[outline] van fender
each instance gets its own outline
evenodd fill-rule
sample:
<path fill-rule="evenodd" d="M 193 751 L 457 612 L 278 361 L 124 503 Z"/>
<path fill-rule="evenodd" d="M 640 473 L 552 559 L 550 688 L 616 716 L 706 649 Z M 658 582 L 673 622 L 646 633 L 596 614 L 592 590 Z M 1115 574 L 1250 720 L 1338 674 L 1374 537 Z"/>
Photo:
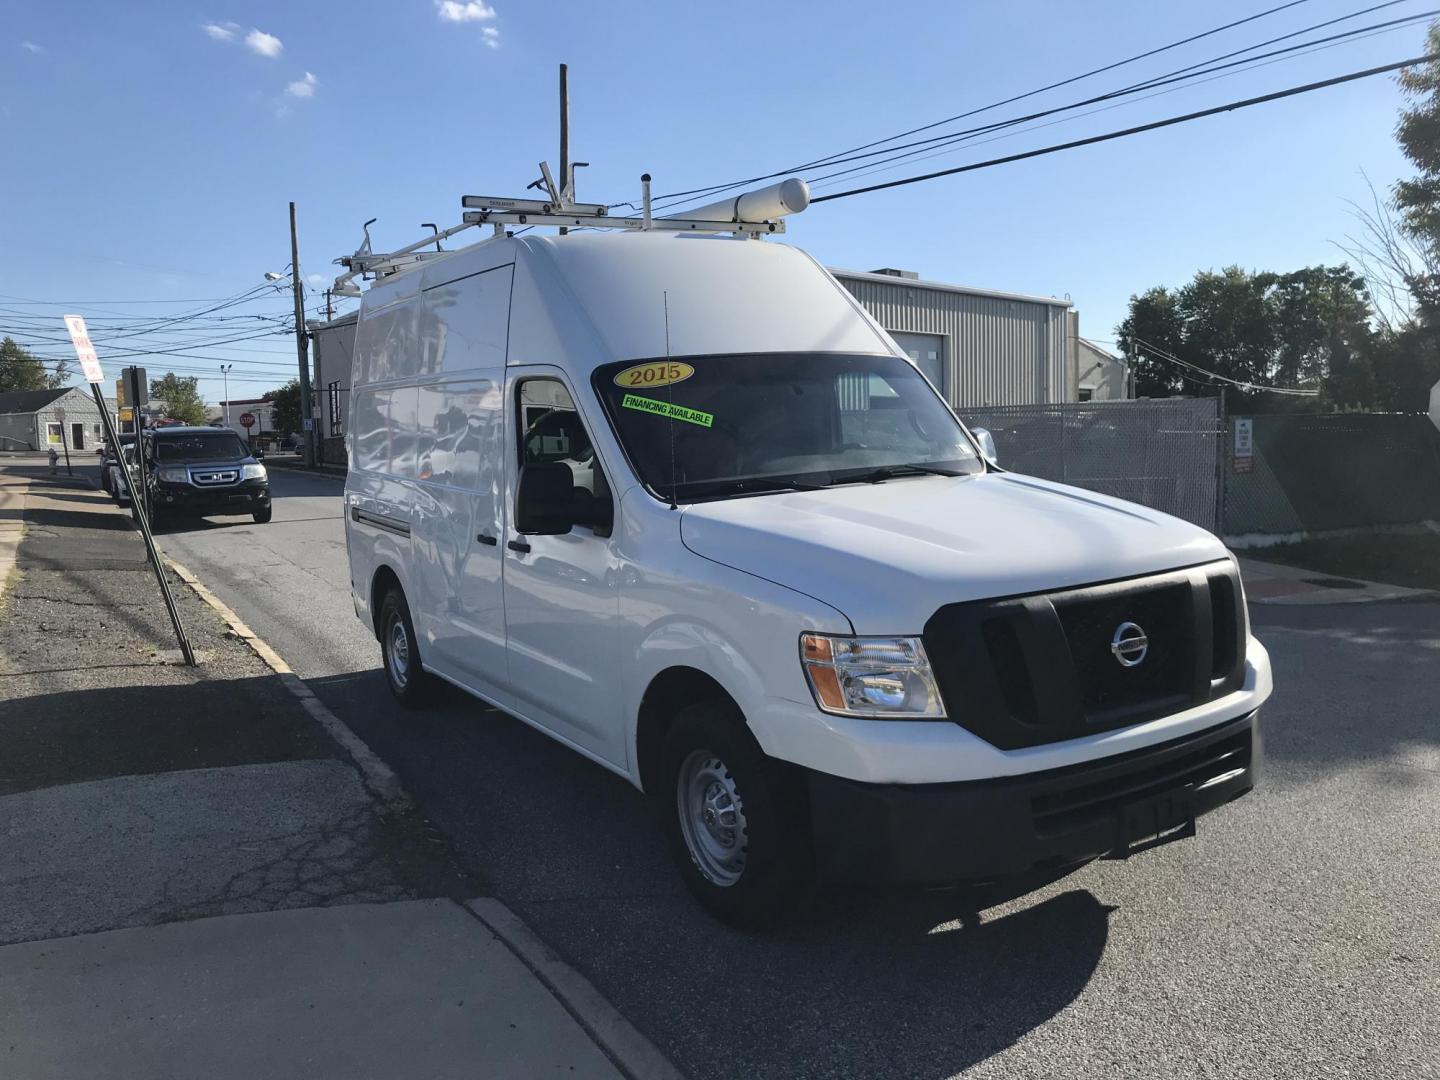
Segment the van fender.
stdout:
<path fill-rule="evenodd" d="M 366 607 L 361 618 L 378 636 L 379 630 L 374 626 L 378 611 L 377 583 L 382 574 L 393 576 L 398 582 L 408 604 L 413 607 L 416 601 L 416 594 L 412 588 L 412 583 L 405 568 L 408 563 L 407 552 L 402 552 L 395 540 L 387 536 L 372 537 L 370 564 L 362 595 L 357 595 L 357 608 L 362 601 Z"/>
<path fill-rule="evenodd" d="M 631 771 L 638 776 L 638 764 L 634 759 L 641 704 L 647 691 L 657 677 L 667 670 L 678 668 L 694 669 L 712 680 L 737 704 L 756 739 L 768 754 L 771 743 L 766 728 L 765 689 L 767 680 L 761 671 L 716 627 L 689 618 L 673 617 L 652 627 L 638 642 L 628 666 L 631 679 L 627 688 L 625 712 Z"/>

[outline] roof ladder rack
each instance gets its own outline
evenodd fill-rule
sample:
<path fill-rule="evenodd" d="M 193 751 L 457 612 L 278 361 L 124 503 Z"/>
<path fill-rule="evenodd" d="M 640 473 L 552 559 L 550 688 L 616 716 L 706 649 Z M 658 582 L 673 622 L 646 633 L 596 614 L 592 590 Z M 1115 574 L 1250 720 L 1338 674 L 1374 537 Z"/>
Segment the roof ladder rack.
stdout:
<path fill-rule="evenodd" d="M 685 216 L 655 217 L 651 214 L 650 175 L 642 177 L 642 215 L 638 217 L 612 216 L 605 204 L 575 203 L 567 188 L 558 192 L 547 162 L 540 163 L 541 178 L 531 185 L 551 197 L 538 199 L 469 195 L 462 197 L 462 223 L 427 234 L 419 240 L 383 254 L 371 251 L 367 221 L 364 243 L 352 255 L 334 260 L 347 271 L 335 279 L 334 294 L 351 298 L 361 295 L 356 279 L 381 279 L 430 259 L 455 253 L 439 250 L 439 242 L 468 228 L 489 225 L 495 231 L 481 244 L 510 234 L 506 226 L 554 226 L 570 229 L 602 229 L 726 233 L 752 238 L 785 233 L 784 216 L 805 210 L 810 200 L 808 185 L 797 177 L 687 212 Z M 437 250 L 425 251 L 433 244 Z"/>

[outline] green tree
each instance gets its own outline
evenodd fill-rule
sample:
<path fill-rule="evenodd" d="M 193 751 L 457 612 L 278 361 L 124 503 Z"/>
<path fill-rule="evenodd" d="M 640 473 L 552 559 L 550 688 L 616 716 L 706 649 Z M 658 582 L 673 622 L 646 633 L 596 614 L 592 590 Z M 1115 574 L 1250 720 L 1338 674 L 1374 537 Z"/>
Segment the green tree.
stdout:
<path fill-rule="evenodd" d="M 188 424 L 203 425 L 210 421 L 210 413 L 199 396 L 196 377 L 180 377 L 171 372 L 157 379 L 151 379 L 149 387 L 150 398 L 164 401 L 166 416 Z"/>
<path fill-rule="evenodd" d="M 1394 202 L 1404 230 L 1423 250 L 1431 267 L 1436 264 L 1435 256 L 1440 253 L 1440 60 L 1401 70 L 1398 82 L 1413 105 L 1401 113 L 1396 134 L 1402 150 L 1419 172 L 1415 178 L 1398 182 L 1394 189 Z M 1427 273 L 1411 285 L 1420 301 L 1434 307 L 1437 299 L 1435 276 Z M 1440 52 L 1440 21 L 1431 25 L 1427 37 L 1427 52 Z"/>
<path fill-rule="evenodd" d="M 1248 272 L 1238 267 L 1197 273 L 1193 280 L 1178 288 L 1156 287 L 1131 298 L 1128 316 L 1117 329 L 1117 337 L 1136 374 L 1137 393 L 1144 396 L 1215 395 L 1223 384 L 1230 408 L 1275 412 L 1303 405 L 1308 399 L 1262 392 L 1261 386 L 1320 390 L 1320 404 L 1352 406 L 1365 404 L 1371 387 L 1370 360 L 1375 345 L 1370 297 L 1363 278 L 1347 267 L 1316 266 L 1285 274 Z"/>
<path fill-rule="evenodd" d="M 43 364 L 7 335 L 0 343 L 0 392 L 57 389 L 65 383 L 65 376 L 61 374 L 47 374 Z"/>
<path fill-rule="evenodd" d="M 271 406 L 272 425 L 275 431 L 290 434 L 299 433 L 304 425 L 301 414 L 301 389 L 298 379 L 292 379 L 277 390 L 267 392 L 263 397 Z"/>

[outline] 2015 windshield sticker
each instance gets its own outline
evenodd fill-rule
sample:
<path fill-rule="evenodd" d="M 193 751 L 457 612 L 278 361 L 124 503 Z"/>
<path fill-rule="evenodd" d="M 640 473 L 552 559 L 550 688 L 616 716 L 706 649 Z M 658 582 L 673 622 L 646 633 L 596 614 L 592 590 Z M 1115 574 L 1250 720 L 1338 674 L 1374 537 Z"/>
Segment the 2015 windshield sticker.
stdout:
<path fill-rule="evenodd" d="M 642 411 L 666 418 L 678 420 L 708 428 L 713 425 L 713 414 L 708 413 L 691 408 L 633 394 L 626 394 L 621 401 L 622 407 Z"/>
<path fill-rule="evenodd" d="M 647 363 L 634 365 L 623 370 L 614 377 L 614 384 L 626 389 L 662 387 L 683 381 L 695 374 L 692 365 L 676 361 L 654 361 Z"/>

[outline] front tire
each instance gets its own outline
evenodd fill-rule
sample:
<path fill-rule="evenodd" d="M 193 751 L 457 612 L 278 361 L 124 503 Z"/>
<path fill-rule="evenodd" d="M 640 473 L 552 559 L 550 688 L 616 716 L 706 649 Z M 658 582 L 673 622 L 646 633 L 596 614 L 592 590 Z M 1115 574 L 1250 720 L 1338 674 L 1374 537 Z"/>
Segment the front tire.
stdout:
<path fill-rule="evenodd" d="M 686 707 L 677 716 L 664 742 L 657 798 L 663 811 L 672 854 L 689 889 L 708 911 L 723 922 L 745 929 L 768 929 L 792 915 L 814 879 L 802 786 L 783 775 L 784 766 L 765 756 L 738 712 L 730 703 L 707 701 Z"/>
<path fill-rule="evenodd" d="M 380 610 L 380 636 L 383 668 L 387 683 L 394 697 L 407 708 L 420 708 L 432 704 L 438 695 L 439 681 L 423 669 L 413 623 L 402 593 L 397 589 L 390 589 L 382 602 Z"/>
<path fill-rule="evenodd" d="M 259 508 L 252 511 L 252 517 L 254 522 L 258 524 L 268 523 L 272 520 L 273 508 L 271 505 L 267 505 L 262 508 Z"/>

